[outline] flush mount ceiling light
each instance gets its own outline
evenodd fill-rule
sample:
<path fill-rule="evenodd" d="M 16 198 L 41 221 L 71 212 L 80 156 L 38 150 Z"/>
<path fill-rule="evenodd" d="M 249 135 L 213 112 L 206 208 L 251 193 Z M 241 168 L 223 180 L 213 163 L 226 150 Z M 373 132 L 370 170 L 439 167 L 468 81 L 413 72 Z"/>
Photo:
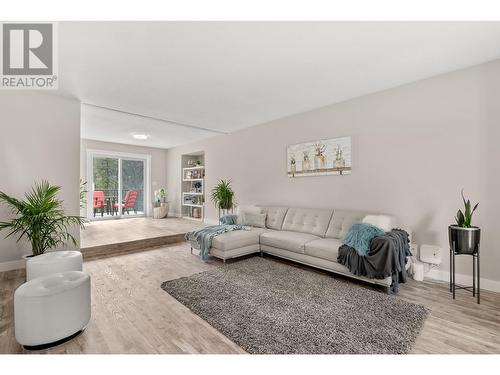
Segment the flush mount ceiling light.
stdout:
<path fill-rule="evenodd" d="M 148 134 L 142 133 L 133 133 L 132 136 L 134 139 L 141 140 L 147 140 L 150 136 Z"/>

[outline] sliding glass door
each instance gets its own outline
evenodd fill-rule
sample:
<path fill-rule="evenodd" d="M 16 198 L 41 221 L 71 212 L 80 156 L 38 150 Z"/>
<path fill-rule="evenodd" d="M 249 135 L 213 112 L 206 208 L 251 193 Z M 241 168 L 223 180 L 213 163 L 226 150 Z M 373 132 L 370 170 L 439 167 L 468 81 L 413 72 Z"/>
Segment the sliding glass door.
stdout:
<path fill-rule="evenodd" d="M 88 202 L 92 202 L 88 208 L 88 213 L 89 219 L 94 220 L 129 217 L 142 216 L 146 214 L 147 206 L 146 181 L 147 159 L 135 158 L 130 157 L 91 153 L 88 165 L 92 170 L 88 173 L 91 190 L 90 188 Z"/>
<path fill-rule="evenodd" d="M 145 162 L 142 160 L 133 160 L 121 159 L 121 191 L 123 199 L 121 214 L 132 215 L 144 215 L 145 210 L 144 207 L 144 182 Z"/>

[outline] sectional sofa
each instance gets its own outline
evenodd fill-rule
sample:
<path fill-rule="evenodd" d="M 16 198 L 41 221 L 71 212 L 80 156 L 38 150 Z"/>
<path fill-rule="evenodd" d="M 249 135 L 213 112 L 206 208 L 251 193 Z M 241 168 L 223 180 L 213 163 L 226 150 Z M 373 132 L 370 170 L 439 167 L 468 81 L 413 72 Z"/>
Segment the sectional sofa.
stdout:
<path fill-rule="evenodd" d="M 209 254 L 223 260 L 234 258 L 253 253 L 267 253 L 275 256 L 318 268 L 387 287 L 391 286 L 391 278 L 379 279 L 372 279 L 352 274 L 346 267 L 336 262 L 341 241 L 354 222 L 362 220 L 369 213 L 360 211 L 324 209 L 316 209 L 261 206 L 262 212 L 267 214 L 265 227 L 253 227 L 248 231 L 244 230 L 228 232 L 218 236 L 213 239 Z M 395 218 L 390 216 L 392 227 L 397 227 Z"/>

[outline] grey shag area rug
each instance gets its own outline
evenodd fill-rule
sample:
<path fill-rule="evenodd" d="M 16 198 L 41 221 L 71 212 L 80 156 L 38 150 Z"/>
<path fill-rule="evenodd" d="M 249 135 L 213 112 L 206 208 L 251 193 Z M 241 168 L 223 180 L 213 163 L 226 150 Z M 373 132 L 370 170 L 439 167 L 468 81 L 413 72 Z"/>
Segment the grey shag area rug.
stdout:
<path fill-rule="evenodd" d="M 422 306 L 406 302 L 395 296 L 346 280 L 333 278 L 331 274 L 318 272 L 267 258 L 253 257 L 201 273 L 162 283 L 163 289 L 249 353 L 268 354 L 400 354 L 409 352 L 428 314 L 428 310 Z"/>

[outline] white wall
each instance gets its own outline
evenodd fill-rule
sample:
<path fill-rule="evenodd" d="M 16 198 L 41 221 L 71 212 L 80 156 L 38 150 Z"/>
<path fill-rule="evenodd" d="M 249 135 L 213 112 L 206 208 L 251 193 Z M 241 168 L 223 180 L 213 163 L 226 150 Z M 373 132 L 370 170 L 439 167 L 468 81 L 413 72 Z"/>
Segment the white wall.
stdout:
<path fill-rule="evenodd" d="M 79 170 L 80 126 L 80 103 L 74 100 L 45 93 L 30 91 L 10 91 L 0 90 L 0 190 L 20 198 L 30 189 L 35 181 L 46 179 L 52 184 L 61 186 L 62 190 L 59 197 L 64 201 L 64 206 L 67 214 L 78 215 L 79 209 Z M 7 232 L 3 230 L 0 234 L 0 269 L 15 268 L 22 254 L 31 252 L 30 244 L 23 242 L 16 244 L 15 238 L 3 239 Z M 0 205 L 0 220 L 8 219 L 11 215 L 4 205 Z M 79 230 L 75 228 L 74 235 L 79 239 Z"/>
<path fill-rule="evenodd" d="M 227 135 L 168 150 L 168 188 L 172 194 L 173 210 L 179 213 L 180 193 L 180 154 L 196 151 L 205 151 L 207 193 L 220 178 L 232 179 L 238 204 L 264 204 L 355 209 L 383 212 L 397 215 L 405 227 L 412 228 L 417 243 L 440 244 L 444 251 L 442 270 L 448 270 L 447 226 L 452 222 L 457 209 L 461 207 L 460 189 L 464 187 L 467 197 L 481 202 L 474 222 L 482 227 L 482 277 L 500 282 L 500 234 L 497 215 L 500 210 L 500 180 L 499 176 L 500 148 L 500 60 L 483 65 L 421 81 L 382 92 L 285 118 Z M 348 135 L 352 136 L 353 175 L 291 178 L 286 175 L 286 146 L 301 142 Z M 471 272 L 471 259 L 463 257 L 457 261 L 457 271 L 468 276 Z M 216 211 L 208 199 L 206 213 L 208 221 L 216 219 Z"/>
<path fill-rule="evenodd" d="M 86 161 L 87 155 L 87 150 L 95 150 L 138 154 L 151 156 L 151 175 L 150 200 L 154 199 L 154 191 L 167 185 L 167 151 L 164 149 L 129 145 L 106 142 L 85 139 L 81 139 L 80 175 L 83 180 L 87 180 L 87 165 Z M 167 191 L 167 200 L 172 194 Z M 86 213 L 82 211 L 82 215 L 86 215 Z"/>

